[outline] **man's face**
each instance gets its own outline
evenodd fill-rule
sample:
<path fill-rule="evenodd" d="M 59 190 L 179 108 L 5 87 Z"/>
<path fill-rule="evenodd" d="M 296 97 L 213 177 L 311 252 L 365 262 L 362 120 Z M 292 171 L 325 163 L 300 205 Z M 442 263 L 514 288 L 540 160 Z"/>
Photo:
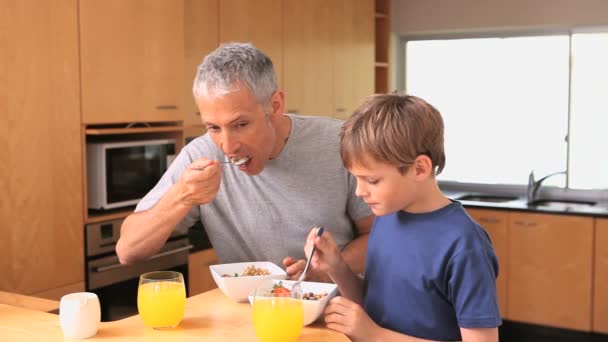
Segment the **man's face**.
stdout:
<path fill-rule="evenodd" d="M 276 143 L 276 133 L 274 121 L 276 113 L 267 107 L 268 115 L 262 104 L 258 103 L 247 87 L 241 86 L 240 89 L 220 96 L 201 96 L 195 99 L 200 112 L 202 121 L 215 144 L 230 158 L 237 158 L 246 157 L 250 159 L 238 168 L 251 175 L 259 174 L 263 169 L 267 160 L 271 157 L 271 153 Z"/>

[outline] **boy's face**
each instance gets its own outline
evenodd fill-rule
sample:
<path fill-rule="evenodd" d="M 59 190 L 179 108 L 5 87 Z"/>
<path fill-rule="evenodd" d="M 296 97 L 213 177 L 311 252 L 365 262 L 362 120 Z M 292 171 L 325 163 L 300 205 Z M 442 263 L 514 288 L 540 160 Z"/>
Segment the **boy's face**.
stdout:
<path fill-rule="evenodd" d="M 415 168 L 410 166 L 404 174 L 400 173 L 396 166 L 389 164 L 379 162 L 370 158 L 364 158 L 364 163 L 354 163 L 349 170 L 356 178 L 357 182 L 356 195 L 364 200 L 370 207 L 376 216 L 380 216 L 392 213 L 406 208 L 411 204 L 417 190 L 417 182 Z"/>

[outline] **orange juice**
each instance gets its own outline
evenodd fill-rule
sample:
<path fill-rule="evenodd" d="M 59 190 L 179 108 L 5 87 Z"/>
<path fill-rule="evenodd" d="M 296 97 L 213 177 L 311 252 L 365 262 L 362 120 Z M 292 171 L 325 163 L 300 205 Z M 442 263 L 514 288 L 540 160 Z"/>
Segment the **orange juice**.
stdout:
<path fill-rule="evenodd" d="M 300 336 L 303 325 L 303 305 L 301 301 L 296 299 L 284 297 L 255 298 L 253 306 L 253 320 L 256 333 L 259 340 L 263 342 L 294 342 Z"/>
<path fill-rule="evenodd" d="M 155 281 L 139 285 L 138 294 L 138 311 L 146 326 L 156 328 L 174 327 L 178 325 L 184 315 L 186 297 L 184 284 L 179 282 L 169 281 Z"/>

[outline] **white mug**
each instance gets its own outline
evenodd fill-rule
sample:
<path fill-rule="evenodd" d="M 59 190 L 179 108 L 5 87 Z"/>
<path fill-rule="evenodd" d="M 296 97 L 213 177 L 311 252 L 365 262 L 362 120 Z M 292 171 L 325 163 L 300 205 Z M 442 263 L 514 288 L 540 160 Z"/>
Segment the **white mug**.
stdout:
<path fill-rule="evenodd" d="M 59 315 L 61 328 L 65 337 L 72 339 L 84 339 L 96 335 L 101 320 L 101 316 L 99 299 L 95 293 L 85 292 L 78 292 L 65 295 L 61 298 Z"/>

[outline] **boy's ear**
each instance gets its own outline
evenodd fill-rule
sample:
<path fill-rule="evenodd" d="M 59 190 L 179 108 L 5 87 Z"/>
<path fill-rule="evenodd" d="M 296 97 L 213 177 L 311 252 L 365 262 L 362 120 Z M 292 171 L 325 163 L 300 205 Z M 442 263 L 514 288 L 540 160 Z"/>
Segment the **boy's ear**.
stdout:
<path fill-rule="evenodd" d="M 424 180 L 431 176 L 434 171 L 433 168 L 431 159 L 426 155 L 420 155 L 416 157 L 414 162 L 415 176 L 417 180 Z"/>

